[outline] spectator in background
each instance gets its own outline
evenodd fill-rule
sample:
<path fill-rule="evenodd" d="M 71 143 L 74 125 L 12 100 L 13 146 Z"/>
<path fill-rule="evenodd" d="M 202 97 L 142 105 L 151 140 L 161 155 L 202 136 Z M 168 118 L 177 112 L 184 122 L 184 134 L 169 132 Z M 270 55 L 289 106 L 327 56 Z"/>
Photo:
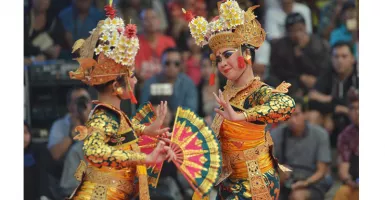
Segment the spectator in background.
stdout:
<path fill-rule="evenodd" d="M 349 42 L 352 47 L 354 47 L 353 49 L 353 53 L 357 58 L 357 54 L 358 32 L 358 22 L 356 6 L 354 2 L 346 2 L 343 7 L 341 11 L 340 22 L 339 26 L 338 26 L 331 32 L 330 37 L 330 42 L 331 46 L 332 46 L 338 42 L 342 41 Z"/>
<path fill-rule="evenodd" d="M 298 96 L 302 96 L 308 92 L 315 84 L 319 75 L 324 73 L 328 67 L 329 59 L 329 46 L 327 42 L 316 35 L 307 33 L 306 30 L 305 20 L 301 14 L 297 13 L 290 13 L 285 20 L 286 36 L 273 42 L 272 41 L 271 72 L 272 76 L 276 76 L 281 82 L 286 81 L 292 84 L 290 92 L 294 95 Z"/>
<path fill-rule="evenodd" d="M 320 9 L 324 7 L 326 4 L 330 3 L 330 0 L 297 0 L 297 2 L 302 3 L 306 5 L 310 8 L 312 16 L 313 33 L 318 31 L 319 20 L 320 14 Z"/>
<path fill-rule="evenodd" d="M 174 40 L 170 37 L 163 34 L 159 32 L 159 18 L 157 14 L 154 9 L 150 8 L 142 10 L 141 15 L 141 19 L 143 23 L 143 34 L 138 36 L 140 48 L 136 57 L 136 72 L 138 76 L 139 81 L 142 82 L 150 78 L 160 72 L 162 68 L 160 61 L 162 53 L 165 49 L 176 46 Z"/>
<path fill-rule="evenodd" d="M 138 33 L 143 33 L 143 23 L 141 22 L 140 11 L 147 8 L 153 8 L 158 17 L 159 21 L 159 25 L 158 27 L 160 32 L 164 32 L 167 28 L 168 24 L 165 9 L 163 3 L 158 0 L 157 1 L 145 0 L 121 0 L 117 2 L 117 8 L 122 18 L 125 22 L 129 22 L 131 19 L 131 23 L 136 24 Z"/>
<path fill-rule="evenodd" d="M 260 48 L 255 51 L 255 60 L 253 66 L 253 70 L 254 76 L 258 76 L 260 77 L 262 81 L 269 76 L 270 72 L 269 68 L 270 66 L 271 44 L 266 40 L 265 40 Z"/>
<path fill-rule="evenodd" d="M 103 20 L 104 16 L 102 12 L 92 6 L 92 0 L 73 0 L 73 4 L 60 12 L 59 17 L 65 29 L 65 33 L 66 41 L 68 46 L 72 47 L 74 42 L 79 39 L 83 38 L 87 38 L 89 36 L 89 32 L 93 30 L 93 28 L 97 26 L 98 21 Z"/>
<path fill-rule="evenodd" d="M 202 56 L 201 48 L 197 45 L 196 46 L 195 41 L 191 36 L 187 39 L 188 45 L 189 51 L 190 51 L 187 59 L 185 63 L 186 67 L 184 71 L 193 81 L 195 85 L 198 85 L 201 80 L 201 68 L 200 64 Z"/>
<path fill-rule="evenodd" d="M 51 2 L 49 10 L 50 12 L 55 14 L 56 15 L 61 12 L 61 11 L 69 6 L 71 6 L 73 0 L 51 0 Z M 30 0 L 32 1 L 34 0 Z"/>
<path fill-rule="evenodd" d="M 182 62 L 182 58 L 181 54 L 179 50 L 175 48 L 169 48 L 164 51 L 162 57 L 162 71 L 160 74 L 156 75 L 144 82 L 144 85 L 141 92 L 140 102 L 141 104 L 148 101 L 159 101 L 159 98 L 163 98 L 160 100 L 167 100 L 170 108 L 173 113 L 176 112 L 177 106 L 183 106 L 190 109 L 195 112 L 197 111 L 198 107 L 198 96 L 196 88 L 193 81 L 184 73 L 181 71 L 183 67 Z"/>
<path fill-rule="evenodd" d="M 91 105 L 90 96 L 87 90 L 83 88 L 72 88 L 67 94 L 67 104 L 69 113 L 54 122 L 51 128 L 48 140 L 48 144 L 47 147 L 50 153 L 51 159 L 46 167 L 48 175 L 48 186 L 51 193 L 55 199 L 62 199 L 63 195 L 63 192 L 60 187 L 60 181 L 63 170 L 65 157 L 70 149 L 74 143 L 73 137 L 75 136 L 74 130 L 76 126 L 80 125 L 84 125 L 87 119 L 91 109 Z"/>
<path fill-rule="evenodd" d="M 280 0 L 265 0 L 264 2 L 264 6 L 268 9 L 273 8 L 279 8 L 280 6 Z"/>
<path fill-rule="evenodd" d="M 67 97 L 67 106 L 69 113 L 54 122 L 50 131 L 48 143 L 48 147 L 54 160 L 61 160 L 65 155 L 68 151 L 70 147 L 73 143 L 73 130 L 76 126 L 84 124 L 88 118 L 91 109 L 91 105 L 90 96 L 87 90 L 83 88 L 73 88 L 68 92 Z M 85 104 L 86 108 L 80 108 L 79 102 L 81 98 L 86 100 Z"/>
<path fill-rule="evenodd" d="M 75 189 L 80 183 L 74 176 L 76 172 L 81 160 L 85 161 L 84 156 L 84 154 L 82 149 L 83 145 L 83 141 L 76 141 L 70 148 L 65 158 L 64 162 L 64 166 L 62 174 L 60 181 L 60 186 L 63 196 L 63 198 L 68 197 L 70 196 Z"/>
<path fill-rule="evenodd" d="M 109 3 L 108 1 L 110 0 L 93 0 L 93 4 L 95 8 L 96 8 L 100 11 L 102 12 L 104 11 L 104 7 Z M 119 2 L 119 0 L 115 0 L 114 3 Z"/>
<path fill-rule="evenodd" d="M 338 132 L 339 134 L 344 129 L 348 122 L 348 114 L 349 110 L 347 106 L 347 92 L 351 87 L 358 89 L 359 84 L 359 80 L 352 49 L 349 43 L 345 42 L 338 42 L 332 48 L 332 68 L 324 74 L 320 76 L 313 90 L 309 94 L 309 106 L 308 119 L 313 123 L 323 125 L 329 133 L 333 133 L 331 145 L 335 146 Z"/>
<path fill-rule="evenodd" d="M 318 28 L 318 34 L 325 39 L 329 41 L 329 39 L 331 31 L 335 29 L 339 23 L 339 19 L 344 3 L 348 2 L 350 0 L 331 0 L 328 4 L 323 7 L 320 12 L 320 20 Z"/>
<path fill-rule="evenodd" d="M 271 66 L 270 62 L 271 58 L 271 44 L 266 40 L 265 40 L 262 45 L 261 47 L 256 50 L 255 51 L 255 58 L 253 66 L 252 65 L 253 69 L 254 76 L 256 76 L 260 77 L 260 80 L 271 86 L 276 87 L 281 83 L 280 81 L 276 76 L 272 76 L 271 71 Z"/>
<path fill-rule="evenodd" d="M 30 128 L 28 124 L 24 120 L 24 199 L 27 200 L 37 200 L 39 196 L 39 172 L 34 153 L 31 141 L 32 138 Z"/>
<path fill-rule="evenodd" d="M 280 0 L 280 7 L 276 8 L 269 8 L 266 13 L 265 20 L 265 24 L 267 35 L 268 40 L 278 39 L 283 37 L 285 34 L 285 20 L 288 14 L 296 12 L 301 14 L 304 17 L 306 26 L 306 33 L 312 33 L 312 26 L 311 13 L 310 8 L 303 4 L 298 3 L 293 0 Z"/>
<path fill-rule="evenodd" d="M 217 77 L 214 85 L 210 85 L 209 82 L 210 74 L 212 73 L 213 69 L 211 61 L 208 55 L 204 55 L 201 60 L 200 62 L 202 78 L 201 79 L 197 89 L 198 89 L 199 101 L 198 112 L 199 116 L 203 117 L 205 121 L 207 124 L 211 124 L 215 113 L 214 112 L 214 108 L 218 107 L 219 106 L 216 101 L 213 92 L 217 92 L 219 88 L 219 81 Z"/>
<path fill-rule="evenodd" d="M 141 22 L 140 15 L 140 10 L 144 10 L 142 9 L 147 8 L 150 6 L 148 0 L 141 1 L 139 0 L 119 0 L 119 1 L 117 5 L 117 9 L 121 15 L 122 19 L 126 22 L 130 22 L 131 20 L 131 23 L 136 24 L 138 33 L 142 33 L 143 31 L 143 23 Z"/>
<path fill-rule="evenodd" d="M 332 179 L 329 173 L 329 165 L 331 162 L 331 151 L 329 142 L 328 133 L 321 127 L 308 123 L 305 119 L 303 108 L 304 102 L 300 99 L 295 99 L 296 107 L 294 112 L 288 121 L 288 124 L 284 124 L 271 131 L 271 135 L 274 143 L 274 154 L 282 164 L 288 165 L 292 170 L 289 176 L 285 175 L 281 176 L 281 184 L 280 199 L 303 200 L 303 199 L 322 200 L 332 184 Z"/>
<path fill-rule="evenodd" d="M 49 7 L 51 2 L 50 0 L 33 0 L 29 8 L 25 11 L 24 20 L 24 61 L 25 65 L 29 65 L 35 62 L 39 62 L 43 61 L 47 59 L 54 59 L 58 58 L 62 47 L 65 47 L 64 36 L 64 27 L 54 14 L 57 14 L 48 12 Z"/>
<path fill-rule="evenodd" d="M 338 142 L 337 146 L 339 154 L 340 161 L 339 166 L 339 176 L 343 183 L 343 184 L 336 193 L 334 200 L 359 200 L 359 185 L 358 181 L 359 175 L 359 103 L 358 90 L 353 89 L 349 91 L 349 112 L 350 118 L 352 123 L 344 129 L 338 138 Z"/>

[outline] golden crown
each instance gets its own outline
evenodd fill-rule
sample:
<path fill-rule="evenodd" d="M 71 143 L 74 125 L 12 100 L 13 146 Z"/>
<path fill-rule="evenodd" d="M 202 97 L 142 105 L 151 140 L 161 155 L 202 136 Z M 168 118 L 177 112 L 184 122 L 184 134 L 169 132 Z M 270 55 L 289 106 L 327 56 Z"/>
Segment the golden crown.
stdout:
<path fill-rule="evenodd" d="M 202 17 L 194 17 L 190 11 L 190 13 L 183 10 L 189 23 L 190 31 L 197 45 L 202 46 L 208 44 L 212 50 L 214 52 L 223 47 L 230 47 L 239 48 L 242 44 L 247 44 L 257 48 L 261 46 L 265 39 L 266 33 L 252 11 L 260 5 L 251 6 L 246 12 L 241 9 L 236 0 L 227 0 L 224 2 L 218 2 L 219 15 L 209 23 L 208 23 L 206 19 Z"/>
<path fill-rule="evenodd" d="M 136 27 L 133 23 L 126 26 L 121 18 L 115 16 L 115 11 L 112 5 L 112 1 L 105 8 L 108 18 L 99 22 L 96 28 L 91 31 L 91 35 L 86 40 L 82 39 L 77 40 L 73 46 L 72 53 L 79 50 L 80 57 L 76 59 L 80 65 L 78 69 L 74 72 L 70 72 L 69 74 L 72 79 L 80 80 L 89 85 L 99 85 L 116 79 L 118 76 L 127 74 L 132 75 L 134 66 L 135 58 L 139 48 L 139 41 L 136 35 Z M 97 61 L 94 60 L 94 55 L 98 55 Z"/>

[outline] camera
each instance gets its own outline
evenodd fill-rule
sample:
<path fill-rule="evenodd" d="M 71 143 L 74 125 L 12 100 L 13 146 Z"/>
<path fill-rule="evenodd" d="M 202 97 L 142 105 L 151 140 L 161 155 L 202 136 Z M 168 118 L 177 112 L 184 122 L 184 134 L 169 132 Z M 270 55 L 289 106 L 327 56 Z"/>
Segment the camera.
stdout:
<path fill-rule="evenodd" d="M 81 96 L 77 98 L 75 102 L 76 102 L 75 105 L 76 103 L 77 112 L 80 114 L 84 112 L 87 108 L 87 104 L 91 101 L 90 100 L 88 97 L 84 96 Z"/>

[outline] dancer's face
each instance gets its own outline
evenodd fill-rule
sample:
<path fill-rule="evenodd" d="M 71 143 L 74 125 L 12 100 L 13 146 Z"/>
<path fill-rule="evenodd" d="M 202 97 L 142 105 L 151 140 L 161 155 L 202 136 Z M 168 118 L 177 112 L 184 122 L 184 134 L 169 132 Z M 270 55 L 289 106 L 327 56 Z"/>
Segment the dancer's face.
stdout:
<path fill-rule="evenodd" d="M 231 48 L 222 48 L 217 51 L 215 55 L 216 57 L 216 64 L 219 71 L 229 80 L 234 81 L 238 79 L 242 74 L 244 72 L 245 68 L 242 69 L 238 67 L 238 63 L 237 59 L 240 55 L 240 53 L 237 49 Z"/>

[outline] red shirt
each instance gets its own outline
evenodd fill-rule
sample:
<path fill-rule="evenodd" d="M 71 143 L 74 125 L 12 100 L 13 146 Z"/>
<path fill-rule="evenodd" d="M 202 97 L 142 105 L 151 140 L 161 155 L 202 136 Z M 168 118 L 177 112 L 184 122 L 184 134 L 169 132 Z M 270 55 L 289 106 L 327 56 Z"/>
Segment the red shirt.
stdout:
<path fill-rule="evenodd" d="M 143 35 L 138 36 L 140 48 L 137 54 L 135 59 L 137 74 L 141 79 L 146 80 L 161 71 L 161 62 L 160 62 L 163 51 L 169 48 L 176 46 L 175 42 L 171 37 L 157 33 L 156 38 L 157 45 L 156 43 L 154 50 L 150 44 Z"/>
<path fill-rule="evenodd" d="M 195 58 L 191 56 L 191 57 L 188 58 L 186 62 L 186 73 L 193 81 L 195 85 L 198 85 L 201 79 L 201 72 L 200 65 L 200 61 Z"/>

